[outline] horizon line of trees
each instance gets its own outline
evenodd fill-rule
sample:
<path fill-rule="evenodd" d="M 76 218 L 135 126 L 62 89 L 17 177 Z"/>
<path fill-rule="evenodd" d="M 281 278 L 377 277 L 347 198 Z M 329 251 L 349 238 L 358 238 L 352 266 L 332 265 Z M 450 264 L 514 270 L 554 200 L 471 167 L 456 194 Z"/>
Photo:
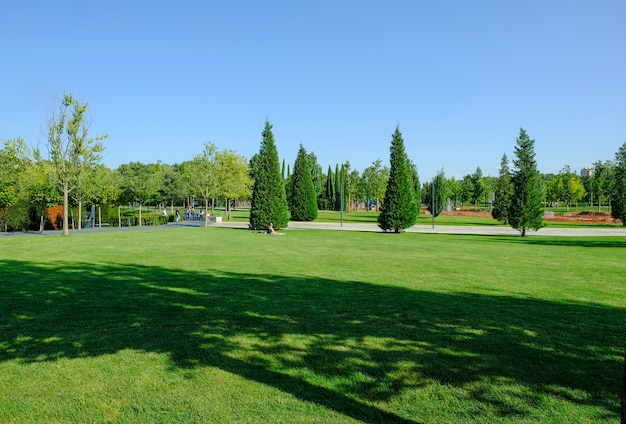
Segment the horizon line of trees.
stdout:
<path fill-rule="evenodd" d="M 48 123 L 48 155 L 28 146 L 22 138 L 4 140 L 0 155 L 0 223 L 5 231 L 38 227 L 43 230 L 47 207 L 64 204 L 63 233 L 69 226 L 66 215 L 71 207 L 78 208 L 77 227 L 81 226 L 81 212 L 84 205 L 137 205 L 141 216 L 141 206 L 149 205 L 193 207 L 196 199 L 202 200 L 206 215 L 218 203 L 224 206 L 228 218 L 236 200 L 251 201 L 253 210 L 261 198 L 255 199 L 255 191 L 260 190 L 259 179 L 270 178 L 263 191 L 278 189 L 279 203 L 285 202 L 286 213 L 282 209 L 271 222 L 285 226 L 287 220 L 314 220 L 318 210 L 381 210 L 387 214 L 409 201 L 410 215 L 424 207 L 436 217 L 449 201 L 453 206 L 470 205 L 494 209 L 494 218 L 510 224 L 506 211 L 514 183 L 506 155 L 502 158 L 500 174 L 495 177 L 483 175 L 480 167 L 460 180 L 446 178 L 442 169 L 431 181 L 420 184 L 417 166 L 406 157 L 402 136 L 398 126 L 392 136 L 390 166 L 383 165 L 379 158 L 361 172 L 351 168 L 349 161 L 328 168 L 325 174 L 313 151 L 309 152 L 301 145 L 293 168 L 283 160 L 280 166 L 270 123 L 266 121 L 260 152 L 249 160 L 232 149 L 218 149 L 213 143 L 205 143 L 203 152 L 180 164 L 129 162 L 113 170 L 100 163 L 106 135 L 91 137 L 84 117 L 89 106 L 67 94 L 63 99 L 59 114 L 53 114 Z M 557 174 L 539 174 L 535 165 L 533 178 L 542 206 L 563 204 L 567 208 L 583 200 L 591 206 L 609 205 L 614 218 L 624 220 L 626 189 L 626 142 L 611 160 L 595 161 L 593 174 L 580 177 L 567 165 Z M 399 226 L 386 214 L 379 223 L 384 230 L 399 230 L 414 218 L 404 217 L 405 223 Z M 393 198 L 386 199 L 386 194 L 406 198 L 396 205 Z M 267 217 L 251 223 L 253 228 L 264 225 Z M 270 169 L 274 176 L 264 176 Z M 520 138 L 527 137 L 522 128 Z"/>

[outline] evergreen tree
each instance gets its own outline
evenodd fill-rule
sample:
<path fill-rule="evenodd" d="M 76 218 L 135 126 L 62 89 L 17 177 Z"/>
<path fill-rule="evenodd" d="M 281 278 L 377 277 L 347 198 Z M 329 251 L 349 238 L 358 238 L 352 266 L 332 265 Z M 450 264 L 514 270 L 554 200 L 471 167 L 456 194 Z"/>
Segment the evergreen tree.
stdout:
<path fill-rule="evenodd" d="M 442 169 L 435 177 L 432 183 L 424 183 L 424 202 L 427 210 L 436 217 L 443 211 L 446 202 L 448 190 L 447 180 Z"/>
<path fill-rule="evenodd" d="M 325 207 L 326 210 L 334 210 L 334 204 L 335 198 L 334 191 L 333 176 L 332 171 L 330 165 L 328 167 L 328 172 L 326 178 Z"/>
<path fill-rule="evenodd" d="M 407 167 L 411 178 L 411 182 L 415 195 L 415 201 L 418 208 L 418 216 L 421 203 L 421 189 L 419 177 L 416 165 L 411 161 L 407 157 Z"/>
<path fill-rule="evenodd" d="M 312 182 L 310 165 L 307 152 L 301 144 L 294 166 L 293 173 L 290 177 L 290 193 L 288 197 L 289 201 L 289 208 L 291 215 L 291 219 L 297 221 L 311 221 L 317 218 L 318 211 L 317 206 L 317 196 Z"/>
<path fill-rule="evenodd" d="M 250 228 L 259 230 L 267 228 L 271 222 L 276 229 L 287 227 L 289 218 L 284 181 L 281 173 L 278 155 L 270 122 L 266 121 L 262 135 L 262 139 L 259 153 L 255 156 L 251 162 L 254 181 L 252 195 L 250 215 Z"/>
<path fill-rule="evenodd" d="M 615 219 L 621 220 L 623 226 L 626 226 L 626 143 L 624 143 L 615 155 L 613 193 L 611 205 L 611 216 Z"/>
<path fill-rule="evenodd" d="M 501 160 L 501 165 L 498 179 L 496 183 L 495 197 L 492 212 L 492 217 L 504 224 L 508 224 L 508 208 L 510 200 L 511 182 L 509 164 L 509 162 L 506 154 L 504 154 Z"/>
<path fill-rule="evenodd" d="M 520 129 L 520 132 L 515 149 L 516 160 L 513 161 L 515 168 L 512 173 L 511 180 L 512 185 L 511 200 L 507 211 L 508 221 L 511 227 L 520 231 L 522 237 L 525 236 L 528 229 L 538 230 L 544 226 L 543 218 L 542 199 L 542 193 L 540 177 L 535 159 L 534 145 L 535 141 L 529 138 L 524 129 Z"/>
<path fill-rule="evenodd" d="M 338 164 L 336 164 L 335 172 L 333 178 L 334 176 L 334 209 L 332 210 L 339 211 L 341 208 L 341 176 L 342 178 Z"/>
<path fill-rule="evenodd" d="M 411 172 L 408 167 L 409 163 L 405 152 L 404 143 L 399 127 L 397 127 L 393 135 L 390 150 L 390 172 L 382 205 L 382 210 L 378 218 L 378 225 L 384 232 L 393 230 L 396 234 L 415 224 L 419 211 L 416 199 Z"/>

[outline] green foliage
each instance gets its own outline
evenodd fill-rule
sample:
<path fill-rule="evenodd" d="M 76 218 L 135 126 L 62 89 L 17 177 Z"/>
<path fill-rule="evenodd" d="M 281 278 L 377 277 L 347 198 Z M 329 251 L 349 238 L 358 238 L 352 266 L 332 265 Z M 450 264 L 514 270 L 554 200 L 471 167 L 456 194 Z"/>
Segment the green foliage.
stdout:
<path fill-rule="evenodd" d="M 501 163 L 498 180 L 496 182 L 495 193 L 495 197 L 492 212 L 492 217 L 504 224 L 508 224 L 508 209 L 510 201 L 511 185 L 511 179 L 508 159 L 505 153 L 501 159 Z"/>
<path fill-rule="evenodd" d="M 611 209 L 611 216 L 615 219 L 621 220 L 623 226 L 626 226 L 626 142 L 619 149 L 615 156 L 614 178 L 614 182 Z"/>
<path fill-rule="evenodd" d="M 328 169 L 326 176 L 326 181 L 324 201 L 324 210 L 336 210 L 335 205 L 335 191 L 334 193 L 335 187 L 333 182 L 334 180 L 333 173 L 329 164 Z"/>
<path fill-rule="evenodd" d="M 160 200 L 167 204 L 183 204 L 185 198 L 189 195 L 190 189 L 188 182 L 183 177 L 182 173 L 176 167 L 170 166 L 165 166 L 161 175 L 161 183 L 158 192 L 158 196 Z"/>
<path fill-rule="evenodd" d="M 219 197 L 224 199 L 227 209 L 228 220 L 232 216 L 230 204 L 232 199 L 246 199 L 250 198 L 252 181 L 249 174 L 248 165 L 244 156 L 237 154 L 235 150 L 224 149 L 216 153 L 216 167 L 217 179 L 219 190 Z"/>
<path fill-rule="evenodd" d="M 318 203 L 318 209 L 325 209 L 323 200 L 325 193 L 325 178 L 322 169 L 321 165 L 318 163 L 316 155 L 312 152 L 308 152 L 308 159 L 311 170 L 311 174 L 312 180 Z"/>
<path fill-rule="evenodd" d="M 308 154 L 301 144 L 294 164 L 293 173 L 290 178 L 290 183 L 289 185 L 290 193 L 288 197 L 289 203 L 289 208 L 291 215 L 291 219 L 295 221 L 310 221 L 316 219 L 318 214 L 316 193 L 312 181 Z"/>
<path fill-rule="evenodd" d="M 391 231 L 398 233 L 405 229 L 410 227 L 415 224 L 419 211 L 419 205 L 416 201 L 414 185 L 414 179 L 411 172 L 405 150 L 402 134 L 397 126 L 393 135 L 390 150 L 390 171 L 381 212 L 378 219 L 378 225 L 384 231 Z"/>
<path fill-rule="evenodd" d="M 486 191 L 485 183 L 481 168 L 478 166 L 476 170 L 473 174 L 465 176 L 463 180 L 462 186 L 464 198 L 472 202 L 477 208 L 478 202 L 485 195 Z"/>
<path fill-rule="evenodd" d="M 534 140 L 529 138 L 524 129 L 520 129 L 520 134 L 517 140 L 515 151 L 516 158 L 513 162 L 515 167 L 511 177 L 512 190 L 510 203 L 507 214 L 509 223 L 512 228 L 519 230 L 522 236 L 525 236 L 527 229 L 538 230 L 544 226 L 543 217 L 541 182 L 535 159 L 534 146 Z"/>
<path fill-rule="evenodd" d="M 447 180 L 442 169 L 435 177 L 432 183 L 425 183 L 423 192 L 424 194 L 424 202 L 427 209 L 434 217 L 439 216 L 446 206 L 447 194 L 448 193 Z"/>
<path fill-rule="evenodd" d="M 585 193 L 585 189 L 580 177 L 571 171 L 569 166 L 566 165 L 560 172 L 560 173 L 546 182 L 546 200 L 550 202 L 564 202 L 567 209 L 573 203 L 580 201 L 583 197 Z"/>
<path fill-rule="evenodd" d="M 101 142 L 107 135 L 100 135 L 90 139 L 88 134 L 89 126 L 85 121 L 85 116 L 89 106 L 69 94 L 65 94 L 58 115 L 52 114 L 48 124 L 48 147 L 53 170 L 52 178 L 62 192 L 64 208 L 63 221 L 63 235 L 69 235 L 68 217 L 69 203 L 69 194 L 84 182 L 81 178 L 83 173 L 101 160 L 101 154 L 104 148 Z"/>
<path fill-rule="evenodd" d="M 381 205 L 381 199 L 384 197 L 390 170 L 387 166 L 382 166 L 382 160 L 378 159 L 363 171 L 362 180 L 362 191 L 364 200 L 368 202 L 375 201 L 377 205 Z"/>
<path fill-rule="evenodd" d="M 278 155 L 270 122 L 266 120 L 259 152 L 252 163 L 252 173 L 254 180 L 250 216 L 250 227 L 257 230 L 266 229 L 271 222 L 276 230 L 288 226 L 289 214 L 284 183 L 281 173 Z"/>

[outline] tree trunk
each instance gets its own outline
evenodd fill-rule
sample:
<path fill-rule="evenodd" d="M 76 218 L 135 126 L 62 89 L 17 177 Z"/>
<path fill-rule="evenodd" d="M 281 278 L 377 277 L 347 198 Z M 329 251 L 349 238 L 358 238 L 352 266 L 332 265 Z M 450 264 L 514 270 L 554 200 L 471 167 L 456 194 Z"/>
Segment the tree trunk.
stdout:
<path fill-rule="evenodd" d="M 206 196 L 205 199 L 205 211 L 204 218 L 205 222 L 203 226 L 208 227 L 210 216 L 208 206 L 208 196 Z"/>
<path fill-rule="evenodd" d="M 77 227 L 79 230 L 82 229 L 82 200 L 79 200 L 78 205 L 78 223 Z"/>
<path fill-rule="evenodd" d="M 68 210 L 69 206 L 68 191 L 68 186 L 67 182 L 63 182 L 63 199 L 64 203 L 63 220 L 63 224 L 62 235 L 65 236 L 69 235 L 69 227 Z"/>

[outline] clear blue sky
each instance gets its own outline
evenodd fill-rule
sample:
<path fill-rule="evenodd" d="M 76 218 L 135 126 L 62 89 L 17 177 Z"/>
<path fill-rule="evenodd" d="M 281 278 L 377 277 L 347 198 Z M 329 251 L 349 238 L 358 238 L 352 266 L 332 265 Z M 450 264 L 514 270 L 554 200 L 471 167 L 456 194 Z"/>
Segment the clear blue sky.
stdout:
<path fill-rule="evenodd" d="M 323 170 L 347 160 L 360 172 L 378 158 L 388 165 L 391 134 L 399 124 L 409 157 L 416 165 L 423 182 L 443 168 L 447 177 L 468 175 L 480 167 L 485 175 L 497 175 L 503 153 L 511 159 L 520 126 L 536 141 L 536 158 L 541 172 L 558 172 L 566 164 L 577 170 L 598 160 L 611 160 L 626 138 L 626 0 L 435 1 L 408 0 L 230 1 L 26 1 L 6 3 L 0 13 L 0 140 L 22 137 L 32 144 L 46 143 L 46 121 L 58 108 L 62 94 L 68 91 L 90 105 L 91 135 L 106 133 L 104 163 L 112 169 L 129 161 L 179 163 L 200 153 L 206 140 L 250 158 L 258 151 L 265 120 L 272 122 L 279 156 L 292 165 L 300 143 L 316 154 Z"/>

